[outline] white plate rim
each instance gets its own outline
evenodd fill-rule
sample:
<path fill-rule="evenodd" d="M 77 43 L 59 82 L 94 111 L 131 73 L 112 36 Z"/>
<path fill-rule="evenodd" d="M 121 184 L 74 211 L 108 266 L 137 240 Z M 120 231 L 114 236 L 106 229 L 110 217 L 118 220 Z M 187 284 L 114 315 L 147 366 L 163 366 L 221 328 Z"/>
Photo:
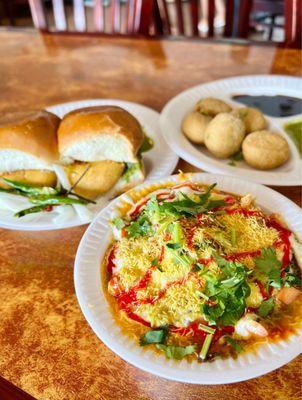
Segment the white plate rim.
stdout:
<path fill-rule="evenodd" d="M 185 96 L 194 94 L 194 92 L 201 90 L 206 90 L 213 87 L 221 85 L 229 85 L 233 83 L 239 85 L 249 85 L 254 82 L 254 84 L 261 82 L 262 85 L 271 86 L 275 91 L 284 90 L 290 90 L 287 86 L 291 85 L 293 91 L 298 92 L 294 87 L 302 87 L 302 78 L 283 75 L 245 75 L 226 78 L 213 81 L 193 86 L 179 93 L 167 102 L 161 112 L 160 119 L 160 125 L 162 133 L 170 147 L 175 152 L 183 159 L 193 165 L 207 172 L 214 173 L 219 173 L 240 178 L 244 178 L 257 183 L 276 186 L 297 186 L 302 184 L 302 172 L 298 170 L 302 168 L 302 159 L 300 162 L 298 152 L 293 143 L 285 134 L 284 136 L 289 144 L 293 158 L 294 168 L 296 174 L 279 171 L 263 171 L 252 169 L 235 168 L 221 162 L 217 159 L 211 156 L 209 157 L 198 151 L 190 141 L 177 131 L 170 126 L 169 119 L 169 113 L 174 113 L 178 102 L 182 100 Z M 274 117 L 266 117 L 280 128 L 282 123 L 302 117 L 302 109 L 300 114 L 289 117 L 278 118 Z M 180 136 L 190 150 L 186 151 L 176 138 Z M 236 86 L 234 91 L 241 91 Z M 221 94 L 217 94 L 218 99 Z"/>
<path fill-rule="evenodd" d="M 297 335 L 292 335 L 288 341 L 281 341 L 276 344 L 272 343 L 264 346 L 269 348 L 270 357 L 263 355 L 259 356 L 258 351 L 256 357 L 252 354 L 247 353 L 248 363 L 245 369 L 243 364 L 229 358 L 229 370 L 227 374 L 222 374 L 223 369 L 221 367 L 205 375 L 206 370 L 197 375 L 192 373 L 192 369 L 174 369 L 172 375 L 170 370 L 158 363 L 150 364 L 152 357 L 149 353 L 143 359 L 138 350 L 133 354 L 125 350 L 123 345 L 113 340 L 111 333 L 107 333 L 104 323 L 98 314 L 97 318 L 94 314 L 95 305 L 93 301 L 97 301 L 97 308 L 101 304 L 102 294 L 100 272 L 100 260 L 103 256 L 99 249 L 98 232 L 100 228 L 106 233 L 103 242 L 107 242 L 103 247 L 107 247 L 108 242 L 109 229 L 107 221 L 112 211 L 122 197 L 127 197 L 127 193 L 114 200 L 96 216 L 83 236 L 79 245 L 75 261 L 74 278 L 76 295 L 81 309 L 91 328 L 102 342 L 110 349 L 127 362 L 145 371 L 167 379 L 194 384 L 224 384 L 248 380 L 268 373 L 286 364 L 300 354 L 299 342 L 302 336 L 302 329 Z M 237 187 L 237 193 L 240 193 L 240 187 L 248 185 L 250 194 L 260 193 L 268 198 L 272 198 L 281 207 L 288 208 L 288 212 L 301 239 L 302 237 L 302 212 L 298 206 L 284 196 L 273 190 L 262 185 L 248 182 L 232 177 L 215 174 L 201 173 L 196 173 L 191 175 L 196 181 L 208 183 L 217 181 L 220 188 L 224 182 L 231 187 Z M 138 190 L 152 183 L 170 181 L 174 178 L 177 182 L 176 174 L 175 176 L 145 182 L 136 188 Z M 94 289 L 84 289 L 85 277 L 91 275 L 94 280 Z M 107 305 L 102 303 L 100 310 L 110 313 Z M 96 262 L 88 261 L 92 253 Z M 108 326 L 116 325 L 112 320 Z M 210 364 L 220 363 L 220 360 Z M 95 321 L 99 317 L 99 322 Z M 278 354 L 281 350 L 282 354 Z"/>
<path fill-rule="evenodd" d="M 135 107 L 140 112 L 149 114 L 149 118 L 154 120 L 154 127 L 152 128 L 157 136 L 159 136 L 166 146 L 165 158 L 161 159 L 161 163 L 156 162 L 155 173 L 150 170 L 151 179 L 156 179 L 173 172 L 179 160 L 177 154 L 172 151 L 161 134 L 159 124 L 159 113 L 155 110 L 144 105 L 129 101 L 119 100 L 121 99 L 102 98 L 97 99 L 88 99 L 65 102 L 45 107 L 45 110 L 49 111 L 61 116 L 65 114 L 59 110 L 67 110 L 67 112 L 77 108 L 98 105 L 110 104 L 111 105 L 118 105 L 126 108 L 130 107 L 131 108 Z M 36 225 L 30 221 L 27 223 L 17 223 L 21 220 L 16 219 L 16 223 L 7 223 L 0 218 L 0 228 L 10 229 L 11 230 L 34 231 L 40 231 L 64 229 L 84 225 L 91 222 L 92 219 L 80 220 L 78 217 L 68 222 L 58 223 L 57 224 L 47 223 Z"/>

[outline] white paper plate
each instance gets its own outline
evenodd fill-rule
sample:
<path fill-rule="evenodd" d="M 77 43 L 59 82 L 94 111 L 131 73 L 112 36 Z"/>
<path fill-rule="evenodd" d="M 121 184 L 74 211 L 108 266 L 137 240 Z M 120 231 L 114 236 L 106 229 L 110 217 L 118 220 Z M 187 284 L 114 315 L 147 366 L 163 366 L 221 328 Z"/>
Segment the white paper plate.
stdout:
<path fill-rule="evenodd" d="M 155 111 L 147 107 L 134 103 L 120 100 L 104 99 L 98 100 L 85 100 L 60 104 L 46 108 L 49 111 L 61 117 L 72 110 L 83 107 L 108 104 L 120 106 L 127 110 L 137 118 L 147 133 L 154 141 L 154 147 L 148 152 L 143 155 L 147 179 L 156 179 L 171 173 L 174 169 L 178 161 L 178 157 L 168 146 L 160 133 L 159 122 L 159 114 Z M 28 201 L 20 196 L 8 195 L 0 193 L 0 227 L 19 230 L 46 230 L 59 229 L 77 226 L 91 222 L 95 214 L 108 204 L 109 199 L 104 196 L 99 199 L 96 205 L 89 205 L 88 208 L 90 212 L 81 216 L 70 206 L 56 207 L 53 211 L 27 215 L 19 219 L 15 217 L 16 207 L 20 210 L 32 206 Z M 8 204 L 11 209 L 7 208 Z"/>
<path fill-rule="evenodd" d="M 181 93 L 169 101 L 162 111 L 160 119 L 161 130 L 167 142 L 174 151 L 183 159 L 199 168 L 209 172 L 222 173 L 226 175 L 233 176 L 264 184 L 290 186 L 300 185 L 302 181 L 302 161 L 296 148 L 289 136 L 284 132 L 283 127 L 284 123 L 299 118 L 302 114 L 291 117 L 281 118 L 266 117 L 269 123 L 269 128 L 281 134 L 287 141 L 289 145 L 291 153 L 291 157 L 289 161 L 280 167 L 270 171 L 260 171 L 248 166 L 244 161 L 236 162 L 236 167 L 228 165 L 229 160 L 221 160 L 217 159 L 203 146 L 195 146 L 181 133 L 181 122 L 184 116 L 188 111 L 193 110 L 195 103 L 202 98 L 211 96 L 224 100 L 235 107 L 245 106 L 232 100 L 232 96 L 240 94 L 261 95 L 286 95 L 301 98 L 302 94 L 302 79 L 298 78 L 282 76 L 276 76 L 256 75 L 254 76 L 245 76 L 226 79 L 216 81 L 191 88 Z"/>
<path fill-rule="evenodd" d="M 126 361 L 145 371 L 173 380 L 199 384 L 218 384 L 235 382 L 250 379 L 269 372 L 287 363 L 300 353 L 301 345 L 302 329 L 298 335 L 292 335 L 287 341 L 283 341 L 273 344 L 265 344 L 258 348 L 256 354 L 248 353 L 239 355 L 238 359 L 217 360 L 211 363 L 200 364 L 192 362 L 168 360 L 162 355 L 155 354 L 151 349 L 143 349 L 134 342 L 121 333 L 119 326 L 115 323 L 102 288 L 100 270 L 100 266 L 107 248 L 113 237 L 108 222 L 113 211 L 123 199 L 127 200 L 127 194 L 123 194 L 98 214 L 87 230 L 80 243 L 76 257 L 74 274 L 76 294 L 81 308 L 88 322 L 98 337 L 114 352 Z M 299 207 L 283 196 L 276 192 L 263 186 L 227 176 L 200 173 L 193 174 L 190 180 L 194 182 L 211 183 L 217 182 L 219 188 L 226 191 L 243 195 L 249 193 L 256 197 L 258 203 L 264 210 L 282 214 L 291 229 L 302 238 L 302 213 Z M 163 183 L 173 180 L 178 182 L 178 178 L 174 176 L 156 181 Z M 138 190 L 151 182 L 147 182 L 134 189 Z"/>

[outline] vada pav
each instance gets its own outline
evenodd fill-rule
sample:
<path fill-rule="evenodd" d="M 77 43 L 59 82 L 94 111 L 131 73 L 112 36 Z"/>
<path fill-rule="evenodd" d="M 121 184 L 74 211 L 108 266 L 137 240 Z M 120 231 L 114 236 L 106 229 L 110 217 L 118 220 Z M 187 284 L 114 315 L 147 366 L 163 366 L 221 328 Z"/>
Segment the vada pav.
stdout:
<path fill-rule="evenodd" d="M 139 156 L 139 150 L 144 141 L 145 136 L 139 123 L 128 111 L 116 106 L 94 106 L 75 110 L 64 116 L 58 130 L 58 142 L 61 161 L 71 186 L 75 185 L 74 192 L 90 199 L 97 197 L 111 190 L 118 194 L 129 189 L 144 180 L 143 164 Z"/>
<path fill-rule="evenodd" d="M 59 156 L 57 148 L 57 129 L 60 122 L 60 118 L 53 114 L 43 110 L 33 110 L 21 112 L 4 114 L 0 115 L 0 177 L 27 184 L 37 186 L 41 186 L 55 187 L 57 183 L 57 178 L 53 168 L 53 164 L 59 162 Z M 0 187 L 6 189 L 10 187 L 0 178 Z"/>
<path fill-rule="evenodd" d="M 222 113 L 214 117 L 212 121 L 208 125 L 205 132 L 205 144 L 208 149 L 212 154 L 218 158 L 227 158 L 231 156 L 237 152 L 240 148 L 243 140 L 245 136 L 245 128 L 244 124 L 241 119 L 235 116 L 228 113 Z"/>
<path fill-rule="evenodd" d="M 262 112 L 259 110 L 255 108 L 249 107 L 244 107 L 235 110 L 231 113 L 236 116 L 237 116 L 242 119 L 245 125 L 246 133 L 248 134 L 252 132 L 257 131 L 264 130 L 267 126 L 267 122 Z"/>
<path fill-rule="evenodd" d="M 248 135 L 243 142 L 242 146 L 243 156 L 246 162 L 252 167 L 263 170 L 267 170 L 275 168 L 285 163 L 289 159 L 290 153 L 288 143 L 283 137 L 276 133 L 271 133 L 265 130 L 254 132 Z"/>
<path fill-rule="evenodd" d="M 208 116 L 202 114 L 194 110 L 193 112 L 186 114 L 182 122 L 182 130 L 185 135 L 192 143 L 199 144 L 204 144 L 204 138 L 205 130 L 212 118 Z"/>
<path fill-rule="evenodd" d="M 208 97 L 210 98 L 206 98 L 202 99 L 196 103 L 195 107 L 195 111 L 197 111 L 201 113 L 202 114 L 209 116 L 215 116 L 220 113 L 227 113 L 232 111 L 232 109 L 228 104 L 221 100 L 216 98 L 214 98 Z"/>

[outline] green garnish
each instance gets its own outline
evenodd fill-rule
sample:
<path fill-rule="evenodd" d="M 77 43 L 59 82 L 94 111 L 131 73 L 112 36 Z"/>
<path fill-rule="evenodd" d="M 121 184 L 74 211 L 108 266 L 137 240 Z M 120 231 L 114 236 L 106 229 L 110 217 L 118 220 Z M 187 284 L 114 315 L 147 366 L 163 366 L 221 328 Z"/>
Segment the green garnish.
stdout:
<path fill-rule="evenodd" d="M 149 151 L 154 147 L 154 143 L 153 139 L 151 139 L 145 132 L 144 136 L 144 140 L 138 151 L 138 157 L 141 157 L 142 153 Z"/>
<path fill-rule="evenodd" d="M 204 213 L 209 211 L 217 207 L 222 206 L 226 204 L 223 200 L 219 200 L 209 201 L 210 196 L 212 191 L 216 184 L 211 184 L 208 188 L 206 192 L 200 195 L 195 195 L 199 200 L 195 201 L 185 194 L 181 192 L 182 199 L 170 202 L 164 202 L 159 205 L 159 211 L 164 213 L 173 214 L 177 216 L 186 215 L 196 215 L 200 213 Z"/>
<path fill-rule="evenodd" d="M 122 177 L 128 184 L 130 181 L 131 176 L 137 172 L 137 171 L 142 169 L 140 161 L 135 163 L 127 163 L 124 171 Z"/>
<path fill-rule="evenodd" d="M 172 238 L 173 242 L 176 243 L 181 243 L 182 241 L 182 229 L 180 223 L 177 221 L 173 223 Z"/>
<path fill-rule="evenodd" d="M 39 187 L 33 186 L 19 182 L 10 180 L 5 178 L 1 178 L 5 183 L 13 188 L 26 194 L 34 196 L 43 195 L 56 195 L 60 194 L 60 190 L 50 187 Z"/>
<path fill-rule="evenodd" d="M 17 194 L 22 196 L 28 198 L 29 202 L 37 205 L 15 213 L 15 217 L 21 217 L 28 214 L 35 213 L 46 210 L 49 206 L 66 205 L 78 204 L 85 205 L 89 203 L 95 203 L 94 201 L 85 198 L 72 192 L 70 192 L 61 187 L 56 188 L 48 187 L 39 187 L 21 183 L 21 182 L 14 181 L 4 178 L 1 179 L 13 189 L 3 189 L 0 191 Z"/>
<path fill-rule="evenodd" d="M 258 270 L 264 275 L 264 279 L 266 279 L 268 284 L 272 286 L 277 288 L 281 288 L 281 262 L 277 258 L 275 249 L 272 247 L 268 247 L 270 248 L 263 249 L 260 257 L 255 258 L 255 265 Z"/>
<path fill-rule="evenodd" d="M 286 132 L 290 137 L 293 141 L 301 157 L 302 157 L 302 120 L 295 120 L 297 121 L 290 122 L 284 125 L 284 128 Z"/>
<path fill-rule="evenodd" d="M 168 330 L 166 327 L 162 329 L 151 330 L 147 332 L 141 337 L 140 341 L 140 345 L 143 346 L 151 344 L 155 344 L 164 343 L 168 334 Z"/>
<path fill-rule="evenodd" d="M 116 217 L 112 222 L 115 227 L 120 230 L 121 229 L 126 225 L 124 220 L 122 218 L 118 217 Z"/>
<path fill-rule="evenodd" d="M 235 349 L 237 353 L 240 353 L 242 351 L 242 347 L 232 338 L 229 336 L 225 336 L 226 341 Z"/>
<path fill-rule="evenodd" d="M 178 244 L 172 244 L 168 243 L 166 246 L 166 248 L 171 255 L 172 255 L 175 262 L 184 266 L 187 266 L 191 264 L 192 263 L 192 259 L 186 254 L 185 253 L 181 254 L 178 250 L 179 247 Z"/>
<path fill-rule="evenodd" d="M 133 221 L 125 228 L 127 232 L 127 236 L 130 237 L 146 236 L 147 235 L 151 232 L 152 228 L 152 226 L 147 216 L 143 214 L 135 221 Z"/>
<path fill-rule="evenodd" d="M 164 352 L 167 358 L 170 359 L 174 359 L 179 360 L 183 358 L 188 355 L 190 355 L 197 351 L 197 347 L 196 345 L 182 346 L 177 346 L 161 344 L 156 344 L 156 348 Z"/>
<path fill-rule="evenodd" d="M 228 165 L 234 166 L 238 165 L 236 163 L 236 161 L 240 161 L 243 160 L 243 155 L 242 150 L 239 150 L 238 152 L 233 155 L 228 163 Z"/>
<path fill-rule="evenodd" d="M 217 258 L 217 263 L 221 270 L 221 274 L 218 277 L 209 272 L 203 275 L 206 280 L 205 295 L 209 297 L 210 302 L 200 304 L 201 312 L 210 325 L 235 325 L 244 312 L 246 305 L 246 299 L 250 293 L 250 288 L 247 282 L 248 273 L 244 265 L 240 263 L 225 260 L 221 258 Z"/>
<path fill-rule="evenodd" d="M 214 334 L 215 333 L 215 329 L 208 326 L 204 325 L 200 323 L 198 326 L 199 328 L 200 329 L 210 334 Z"/>
<path fill-rule="evenodd" d="M 205 360 L 207 356 L 213 337 L 213 334 L 208 334 L 205 339 L 200 353 L 199 356 L 202 360 Z"/>
<path fill-rule="evenodd" d="M 262 302 L 257 312 L 259 316 L 264 317 L 265 317 L 271 313 L 274 308 L 275 303 L 274 298 L 269 298 L 269 299 Z"/>

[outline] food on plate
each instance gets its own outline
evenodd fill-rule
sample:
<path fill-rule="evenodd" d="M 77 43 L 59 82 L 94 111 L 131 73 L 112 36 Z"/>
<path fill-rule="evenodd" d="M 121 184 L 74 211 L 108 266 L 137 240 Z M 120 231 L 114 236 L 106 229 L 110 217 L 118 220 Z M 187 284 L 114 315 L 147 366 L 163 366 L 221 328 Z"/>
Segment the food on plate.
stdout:
<path fill-rule="evenodd" d="M 204 144 L 211 154 L 217 158 L 225 159 L 230 158 L 228 165 L 233 166 L 237 166 L 236 162 L 243 160 L 251 166 L 258 169 L 267 170 L 275 168 L 283 164 L 289 159 L 290 155 L 288 143 L 279 135 L 266 130 L 267 124 L 267 120 L 263 114 L 259 109 L 251 107 L 244 107 L 233 109 L 226 103 L 219 99 L 211 98 L 204 98 L 197 102 L 195 106 L 195 111 L 187 113 L 182 121 L 182 130 L 185 136 L 194 144 Z M 286 124 L 285 129 L 292 138 L 301 154 L 301 140 L 302 134 L 301 121 L 297 121 L 291 124 Z"/>
<path fill-rule="evenodd" d="M 110 190 L 118 181 L 122 175 L 125 168 L 124 163 L 108 160 L 104 160 L 102 161 L 89 163 L 79 162 L 75 162 L 67 166 L 66 169 L 70 184 L 73 185 L 77 183 L 75 191 L 81 195 L 90 198 L 94 198 Z M 78 181 L 80 176 L 84 177 L 78 183 Z"/>
<path fill-rule="evenodd" d="M 144 170 L 140 150 L 147 140 L 139 123 L 128 111 L 116 106 L 95 106 L 74 110 L 64 116 L 58 130 L 58 142 L 60 155 L 71 184 L 78 182 L 74 189 L 75 193 L 96 197 L 111 189 L 116 189 L 117 193 L 124 191 L 140 182 L 144 179 Z"/>
<path fill-rule="evenodd" d="M 67 205 L 76 205 L 74 206 L 86 205 L 89 203 L 95 203 L 91 200 L 78 195 L 71 190 L 65 190 L 62 186 L 52 187 L 42 186 L 44 187 L 35 186 L 3 178 L 4 183 L 7 185 L 7 188 L 0 188 L 0 192 L 4 192 L 9 195 L 13 194 L 27 198 L 28 202 L 33 205 L 16 212 L 14 216 L 19 218 L 29 214 L 32 214 L 44 211 L 45 212 L 51 212 L 55 207 Z"/>
<path fill-rule="evenodd" d="M 120 205 L 112 218 L 114 240 L 109 246 L 102 266 L 104 288 L 114 316 L 123 333 L 136 340 L 138 345 L 149 347 L 171 359 L 179 360 L 185 357 L 203 362 L 219 357 L 236 357 L 239 352 L 252 350 L 260 343 L 284 339 L 299 329 L 302 302 L 300 273 L 301 257 L 301 243 L 282 221 L 278 215 L 269 215 L 256 205 L 251 195 L 240 196 L 224 192 L 211 185 L 188 182 L 177 184 L 170 182 L 132 191 Z"/>
<path fill-rule="evenodd" d="M 205 144 L 207 148 L 215 157 L 220 158 L 227 158 L 231 156 L 239 150 L 241 146 L 243 140 L 245 136 L 245 128 L 244 124 L 241 119 L 229 113 L 221 113 L 214 117 L 208 125 L 205 132 Z"/>
<path fill-rule="evenodd" d="M 0 119 L 0 190 L 8 203 L 14 200 L 10 195 L 17 195 L 26 198 L 29 204 L 27 208 L 20 210 L 20 203 L 17 202 L 18 211 L 14 215 L 18 217 L 42 211 L 52 211 L 54 207 L 64 205 L 74 205 L 77 212 L 83 217 L 87 218 L 88 211 L 78 206 L 94 203 L 93 199 L 106 193 L 112 197 L 131 188 L 144 179 L 144 167 L 141 155 L 152 148 L 153 144 L 152 140 L 145 135 L 138 121 L 131 114 L 119 107 L 111 106 L 98 106 L 76 110 L 66 115 L 60 123 L 60 119 L 56 116 L 43 110 L 18 113 L 3 115 Z"/>
<path fill-rule="evenodd" d="M 190 141 L 196 144 L 204 144 L 204 138 L 205 130 L 207 126 L 211 120 L 211 117 L 202 114 L 196 111 L 194 111 L 187 114 L 184 118 L 182 122 L 182 129 L 183 133 L 187 136 Z"/>
<path fill-rule="evenodd" d="M 53 170 L 53 163 L 58 162 L 57 138 L 56 133 L 60 120 L 56 115 L 43 110 L 28 111 L 5 114 L 0 115 L 0 178 L 7 178 L 14 181 L 40 186 L 49 186 L 54 187 L 57 182 L 56 175 Z M 0 188 L 8 188 L 8 185 L 1 179 L 0 180 Z"/>
<path fill-rule="evenodd" d="M 226 113 L 231 111 L 232 109 L 227 103 L 221 100 L 216 98 L 208 97 L 209 98 L 204 98 L 198 101 L 195 106 L 195 111 L 197 111 L 205 115 L 210 116 L 215 116 L 220 113 Z"/>
<path fill-rule="evenodd" d="M 266 170 L 278 167 L 283 164 L 289 159 L 290 153 L 287 141 L 280 135 L 276 133 L 271 133 L 268 131 L 264 130 L 254 132 L 248 135 L 243 142 L 242 146 L 243 156 L 246 162 L 250 165 L 258 169 Z"/>
<path fill-rule="evenodd" d="M 252 132 L 257 131 L 264 130 L 267 126 L 267 122 L 262 112 L 259 110 L 255 108 L 249 107 L 242 107 L 244 108 L 239 108 L 234 110 L 232 113 L 242 119 L 245 125 L 246 133 L 248 134 Z"/>

